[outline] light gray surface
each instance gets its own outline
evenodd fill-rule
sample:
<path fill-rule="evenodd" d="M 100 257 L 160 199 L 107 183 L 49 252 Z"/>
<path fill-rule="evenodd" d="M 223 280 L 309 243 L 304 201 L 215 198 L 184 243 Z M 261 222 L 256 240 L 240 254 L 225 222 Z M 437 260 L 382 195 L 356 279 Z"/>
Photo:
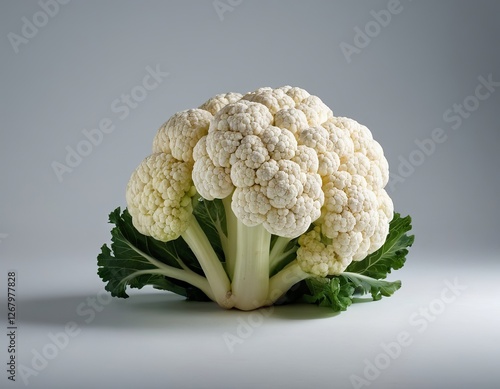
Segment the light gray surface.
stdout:
<path fill-rule="evenodd" d="M 428 270 L 416 263 L 425 259 L 415 254 L 411 263 L 397 273 L 405 285 L 390 299 L 351 306 L 348 311 L 337 316 L 324 309 L 313 306 L 288 306 L 252 312 L 224 311 L 212 303 L 187 302 L 172 294 L 147 289 L 131 295 L 128 300 L 110 299 L 85 266 L 74 266 L 71 281 L 78 286 L 72 288 L 67 280 L 49 293 L 34 293 L 33 278 L 44 266 L 34 264 L 31 271 L 23 265 L 19 269 L 19 289 L 23 298 L 19 301 L 20 327 L 18 334 L 20 353 L 18 383 L 7 387 L 28 387 L 48 389 L 85 388 L 180 388 L 232 389 L 237 388 L 299 389 L 312 387 L 320 389 L 368 387 L 372 388 L 445 389 L 496 389 L 500 380 L 498 368 L 499 348 L 500 304 L 496 285 L 500 266 L 494 263 L 487 272 L 472 272 L 465 266 L 452 269 L 442 264 Z M 49 285 L 60 280 L 55 274 L 50 274 L 37 285 Z M 352 384 L 353 375 L 371 385 L 356 386 Z M 58 261 L 49 261 L 47 266 L 54 266 Z M 429 258 L 439 263 L 440 256 Z M 70 335 L 63 335 L 68 325 Z"/>
<path fill-rule="evenodd" d="M 214 94 L 229 91 L 247 92 L 261 86 L 295 85 L 321 97 L 337 116 L 349 116 L 367 125 L 384 148 L 393 173 L 391 194 L 397 210 L 413 216 L 417 239 L 410 260 L 421 273 L 439 263 L 448 265 L 450 277 L 469 269 L 491 273 L 490 266 L 499 260 L 500 242 L 498 234 L 500 173 L 498 108 L 500 101 L 500 4 L 495 1 L 401 1 L 397 7 L 386 1 L 360 2 L 338 1 L 112 1 L 73 1 L 44 12 L 38 2 L 0 2 L 1 103 L 0 160 L 0 255 L 2 272 L 17 268 L 27 310 L 33 295 L 76 295 L 62 302 L 69 306 L 103 286 L 95 274 L 95 258 L 101 244 L 109 239 L 108 212 L 124 203 L 124 188 L 133 169 L 148 154 L 157 128 L 176 111 L 197 106 Z M 153 369 L 132 371 L 133 359 L 150 358 L 146 346 L 137 347 L 148 328 L 125 327 L 117 330 L 140 335 L 114 350 L 101 343 L 113 329 L 109 326 L 94 339 L 88 330 L 86 358 L 77 357 L 78 349 L 69 347 L 67 357 L 57 359 L 31 386 L 43 387 L 72 374 L 97 376 L 107 362 L 116 375 L 106 373 L 106 380 L 157 386 L 159 376 Z M 54 162 L 65 163 L 68 146 L 74 149 L 85 139 L 83 129 L 91 130 L 107 117 L 114 127 L 71 172 L 63 174 L 61 183 L 52 167 Z M 27 325 L 22 344 L 22 358 L 28 362 L 30 349 L 43 342 L 50 328 L 57 330 L 68 320 L 64 313 L 58 318 L 54 300 L 46 302 L 51 317 L 42 321 L 43 311 Z M 149 70 L 158 68 L 166 73 L 128 115 L 116 99 L 141 85 Z M 367 331 L 356 321 L 362 334 L 349 358 L 351 367 L 376 354 L 379 330 Z M 312 355 L 322 347 L 317 338 L 306 355 L 284 352 L 282 357 L 297 357 L 289 366 L 282 361 L 280 367 L 293 366 L 288 387 L 304 387 L 305 383 L 294 379 L 314 365 Z M 401 374 L 401 382 L 410 383 L 431 375 L 423 364 L 421 375 L 409 355 L 390 368 L 394 375 Z M 447 347 L 460 341 L 471 324 L 458 304 L 455 314 L 464 319 L 445 322 L 455 326 L 446 341 Z M 416 142 L 431 138 L 439 127 L 446 138 L 422 159 Z M 222 352 L 209 363 L 248 362 L 259 376 L 258 357 L 233 356 Z M 401 304 L 410 311 L 429 301 L 418 299 L 418 287 L 413 287 L 415 301 L 386 300 L 387 313 Z M 208 347 L 211 343 L 201 332 L 185 327 L 182 334 L 194 349 L 197 341 Z M 20 38 L 25 21 L 35 18 L 41 26 L 27 38 Z M 448 110 L 465 103 L 470 108 L 460 123 Z M 438 290 L 447 273 L 442 271 L 434 284 L 426 280 L 423 287 Z M 396 379 L 373 382 L 372 387 L 398 387 Z M 409 173 L 400 162 L 411 158 L 419 164 Z M 434 343 L 430 335 L 421 342 L 421 361 L 425 360 L 425 346 Z M 124 382 L 119 377 L 120 363 L 130 364 Z M 481 78 L 492 78 L 497 85 L 479 88 Z M 458 353 L 457 349 L 440 350 L 440 359 Z M 373 36 L 362 42 L 357 29 L 366 30 Z M 490 382 L 492 369 L 477 379 L 484 384 Z M 376 344 L 369 353 L 364 347 L 363 338 Z M 482 342 L 481 333 L 493 335 L 492 327 L 474 334 Z M 214 4 L 226 4 L 225 13 L 219 15 Z M 176 384 L 183 369 L 171 369 Z M 477 304 L 483 299 L 478 275 Z M 89 360 L 85 371 L 74 363 Z M 326 377 L 329 367 L 325 364 L 319 376 Z M 393 10 L 390 22 L 379 20 Z M 165 353 L 160 357 L 172 361 L 175 356 Z M 12 39 L 22 39 L 28 43 L 11 44 Z M 472 353 L 481 360 L 479 345 Z M 490 312 L 498 324 L 498 310 Z M 355 52 L 344 55 L 348 44 Z M 466 358 L 457 365 L 466 370 Z M 155 341 L 155 337 L 145 335 L 144 341 Z M 40 276 L 43 263 L 48 275 Z M 395 324 L 391 336 L 401 330 Z M 402 273 L 414 280 L 415 273 Z M 439 334 L 447 338 L 445 328 Z M 89 359 L 93 352 L 99 359 Z"/>

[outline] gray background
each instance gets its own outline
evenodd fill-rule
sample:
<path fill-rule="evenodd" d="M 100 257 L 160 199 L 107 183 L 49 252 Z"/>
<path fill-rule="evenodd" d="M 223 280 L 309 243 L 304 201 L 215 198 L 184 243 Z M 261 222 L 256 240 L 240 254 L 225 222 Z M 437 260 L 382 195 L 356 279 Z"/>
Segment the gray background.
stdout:
<path fill-rule="evenodd" d="M 74 256 L 75 252 L 92 257 L 107 233 L 106 215 L 115 206 L 124 204 L 124 188 L 132 170 L 149 151 L 156 129 L 175 111 L 198 106 L 213 94 L 229 91 L 245 92 L 261 86 L 297 85 L 321 97 L 336 115 L 352 117 L 368 126 L 383 146 L 393 172 L 397 173 L 400 156 L 407 158 L 416 147 L 415 140 L 429 137 L 436 126 L 444 129 L 449 137 L 402 183 L 398 183 L 392 194 L 397 211 L 413 215 L 418 244 L 414 250 L 471 251 L 499 248 L 498 229 L 499 208 L 495 207 L 500 180 L 498 147 L 500 134 L 497 116 L 500 98 L 497 90 L 454 131 L 443 119 L 444 112 L 473 93 L 480 75 L 500 80 L 499 7 L 496 1 L 462 2 L 401 2 L 401 10 L 360 53 L 353 54 L 349 64 L 339 45 L 343 42 L 354 45 L 355 27 L 363 28 L 374 19 L 370 12 L 387 8 L 387 2 L 272 1 L 243 1 L 219 17 L 211 1 L 109 1 L 101 2 L 74 2 L 60 6 L 59 12 L 26 44 L 21 44 L 17 55 L 6 37 L 10 31 L 20 35 L 23 15 L 29 19 L 41 8 L 34 2 L 3 2 L 1 17 L 2 92 L 1 173 L 0 232 L 10 235 L 2 244 L 2 255 L 22 262 L 33 255 Z M 117 127 L 70 173 L 65 173 L 61 184 L 50 165 L 54 161 L 64 162 L 67 146 L 74 148 L 83 139 L 82 130 L 94 128 L 102 118 L 110 118 Z M 111 102 L 141 83 L 147 65 L 170 73 L 123 121 L 111 109 Z"/>
<path fill-rule="evenodd" d="M 25 292 L 58 294 L 63 287 L 83 290 L 103 287 L 95 274 L 98 248 L 109 239 L 108 213 L 117 206 L 125 206 L 124 189 L 132 171 L 149 152 L 156 129 L 176 111 L 198 106 L 214 94 L 230 91 L 245 92 L 264 86 L 295 85 L 319 96 L 339 116 L 349 116 L 368 126 L 384 148 L 392 173 L 397 174 L 401 159 L 407 159 L 417 148 L 415 141 L 430 137 L 433 130 L 442 127 L 448 138 L 391 192 L 397 211 L 413 216 L 416 241 L 408 268 L 434 269 L 437 263 L 446 265 L 443 275 L 461 267 L 486 269 L 500 258 L 498 191 L 500 187 L 499 120 L 500 86 L 470 112 L 455 131 L 442 115 L 474 93 L 480 76 L 500 82 L 500 4 L 496 1 L 400 1 L 400 12 L 348 61 L 340 48 L 342 42 L 353 45 L 357 27 L 363 29 L 375 20 L 371 12 L 387 9 L 387 1 L 358 2 L 346 1 L 233 1 L 231 9 L 219 16 L 211 0 L 203 1 L 75 1 L 59 6 L 58 13 L 16 52 L 9 41 L 9 32 L 20 35 L 24 17 L 30 20 L 42 8 L 34 1 L 2 1 L 0 7 L 0 89 L 2 94 L 0 144 L 0 254 L 2 269 L 18 269 Z M 64 163 L 67 145 L 74 148 L 85 138 L 81 130 L 95 128 L 103 117 L 111 119 L 116 128 L 59 183 L 51 165 L 55 160 Z M 141 83 L 148 66 L 170 73 L 124 120 L 112 109 L 112 102 Z M 78 298 L 65 304 L 78 304 Z"/>

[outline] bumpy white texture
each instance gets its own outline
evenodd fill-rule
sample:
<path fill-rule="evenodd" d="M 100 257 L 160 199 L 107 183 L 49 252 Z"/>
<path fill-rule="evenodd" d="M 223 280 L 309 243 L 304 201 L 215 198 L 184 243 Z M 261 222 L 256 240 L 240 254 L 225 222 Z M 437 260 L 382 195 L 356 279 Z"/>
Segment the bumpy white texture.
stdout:
<path fill-rule="evenodd" d="M 248 226 L 262 225 L 271 233 L 290 238 L 298 236 L 307 231 L 312 222 L 319 218 L 324 200 L 321 177 L 318 173 L 319 160 L 316 151 L 305 144 L 301 144 L 297 133 L 309 127 L 306 115 L 301 111 L 294 108 L 299 104 L 303 104 L 318 117 L 328 118 L 330 110 L 325 106 L 314 107 L 313 102 L 321 102 L 312 98 L 307 92 L 299 88 L 284 87 L 276 89 L 261 88 L 244 96 L 238 101 L 227 105 L 214 114 L 207 136 L 199 142 L 194 155 L 193 181 L 199 193 L 207 199 L 224 198 L 232 194 L 232 209 L 238 219 Z"/>
<path fill-rule="evenodd" d="M 339 256 L 335 249 L 335 246 L 330 243 L 323 240 L 320 226 L 316 226 L 310 231 L 299 238 L 299 244 L 300 246 L 297 252 L 297 255 L 300 259 L 299 263 L 302 269 L 307 272 L 318 276 L 325 277 L 329 275 L 340 274 L 349 264 L 351 262 L 349 257 L 345 257 Z"/>
<path fill-rule="evenodd" d="M 229 92 L 230 93 L 220 94 L 216 95 L 205 102 L 199 108 L 207 111 L 214 115 L 221 109 L 225 106 L 231 103 L 235 103 L 241 99 L 243 95 L 239 93 Z"/>
<path fill-rule="evenodd" d="M 166 123 L 160 127 L 153 141 L 153 153 L 163 152 L 171 154 L 175 158 L 182 161 L 193 161 L 192 154 L 194 149 L 200 138 L 207 134 L 210 122 L 213 116 L 210 112 L 202 109 L 191 109 L 175 113 Z"/>
<path fill-rule="evenodd" d="M 208 155 L 206 145 L 207 135 L 206 137 L 201 138 L 194 150 L 193 156 L 196 162 L 194 165 L 192 173 L 193 182 L 196 182 L 196 189 L 201 196 L 208 200 L 213 200 L 216 198 L 224 198 L 230 196 L 234 189 L 230 176 L 231 171 L 229 167 L 215 166 L 212 160 Z"/>
<path fill-rule="evenodd" d="M 340 274 L 353 261 L 360 260 L 378 249 L 385 241 L 393 214 L 393 203 L 384 188 L 389 180 L 388 164 L 381 147 L 367 128 L 352 119 L 334 116 L 332 110 L 317 97 L 300 88 L 285 86 L 278 88 L 263 87 L 247 94 L 229 93 L 214 96 L 198 108 L 177 113 L 159 129 L 152 148 L 170 161 L 163 166 L 164 173 L 149 173 L 150 181 L 170 180 L 164 187 L 184 187 L 176 193 L 186 207 L 174 207 L 174 199 L 170 202 L 163 201 L 162 209 L 168 210 L 166 203 L 178 216 L 171 216 L 169 221 L 177 232 L 186 212 L 191 214 L 185 195 L 192 190 L 188 188 L 193 182 L 199 194 L 209 200 L 231 196 L 233 213 L 247 226 L 263 225 L 270 233 L 290 238 L 301 235 L 297 255 L 298 263 L 305 272 L 321 276 Z M 152 230 L 164 232 L 156 235 L 167 236 L 165 223 L 154 226 L 157 220 L 167 220 L 153 216 L 162 202 L 154 197 L 151 184 L 144 178 L 143 184 L 129 184 L 131 194 L 126 197 L 135 198 L 132 208 L 142 209 L 135 223 L 150 234 Z M 185 169 L 194 161 L 191 173 L 175 165 L 182 162 Z M 147 167 L 139 167 L 137 175 L 146 176 Z M 136 200 L 143 197 L 148 200 Z"/>
<path fill-rule="evenodd" d="M 319 141 L 316 133 L 314 138 L 305 130 L 303 136 L 310 145 L 314 140 L 321 148 L 319 155 L 320 163 L 319 172 L 322 176 L 325 199 L 321 217 L 314 223 L 317 227 L 300 238 L 299 242 L 301 246 L 297 253 L 299 262 L 304 271 L 322 276 L 340 274 L 353 261 L 361 260 L 381 247 L 385 241 L 393 214 L 393 203 L 384 188 L 388 180 L 388 164 L 381 147 L 373 138 L 369 129 L 352 119 L 341 117 L 332 117 L 320 126 L 327 131 L 330 143 L 326 142 L 324 134 Z M 325 145 L 333 163 L 327 164 L 324 151 Z M 320 250 L 315 256 L 310 253 Z M 323 245 L 328 249 L 320 249 Z"/>
<path fill-rule="evenodd" d="M 163 153 L 154 153 L 143 160 L 131 176 L 127 186 L 126 197 L 128 210 L 132 217 L 133 225 L 141 233 L 161 241 L 167 241 L 176 239 L 188 228 L 193 209 L 191 199 L 196 192 L 191 177 L 192 163 L 177 160 L 171 154 Z"/>

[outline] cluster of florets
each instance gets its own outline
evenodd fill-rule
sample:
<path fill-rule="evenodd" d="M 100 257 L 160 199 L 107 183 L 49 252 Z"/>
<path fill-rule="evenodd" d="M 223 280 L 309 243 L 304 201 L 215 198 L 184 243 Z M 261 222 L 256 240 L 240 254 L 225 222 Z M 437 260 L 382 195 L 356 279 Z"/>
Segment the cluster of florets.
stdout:
<path fill-rule="evenodd" d="M 338 117 L 317 97 L 300 88 L 287 86 L 276 89 L 262 88 L 245 95 L 230 93 L 214 96 L 198 108 L 176 113 L 159 129 L 153 143 L 153 153 L 143 161 L 131 177 L 127 190 L 127 204 L 135 226 L 141 233 L 163 241 L 176 239 L 188 228 L 193 211 L 192 198 L 196 195 L 208 200 L 219 199 L 230 200 L 232 212 L 246 227 L 262 226 L 271 234 L 289 238 L 300 237 L 296 260 L 304 272 L 320 276 L 340 274 L 352 261 L 360 260 L 380 248 L 385 241 L 393 214 L 393 204 L 384 188 L 388 181 L 388 164 L 381 147 L 366 127 L 349 118 Z"/>

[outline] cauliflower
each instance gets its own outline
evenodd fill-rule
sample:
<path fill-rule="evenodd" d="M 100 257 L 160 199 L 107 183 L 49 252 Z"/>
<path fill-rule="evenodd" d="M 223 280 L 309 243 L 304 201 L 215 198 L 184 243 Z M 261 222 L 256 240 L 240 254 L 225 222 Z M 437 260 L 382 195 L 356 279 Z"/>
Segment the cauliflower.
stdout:
<path fill-rule="evenodd" d="M 216 95 L 197 108 L 177 112 L 159 128 L 153 141 L 152 153 L 142 161 L 131 177 L 126 190 L 127 212 L 137 233 L 163 244 L 175 261 L 170 264 L 156 260 L 139 248 L 134 249 L 154 267 L 132 272 L 125 277 L 127 282 L 144 274 L 158 274 L 157 286 L 167 281 L 179 288 L 177 281 L 188 282 L 223 307 L 249 310 L 273 304 L 284 297 L 291 287 L 307 279 L 311 292 L 314 285 L 333 285 L 335 277 L 344 276 L 343 280 L 357 287 L 369 285 L 374 299 L 381 290 L 377 283 L 367 281 L 369 271 L 354 273 L 349 269 L 370 260 L 370 255 L 379 253 L 388 239 L 394 214 L 393 204 L 385 189 L 389 177 L 388 164 L 381 147 L 366 127 L 352 119 L 336 116 L 319 98 L 298 87 L 285 86 L 278 88 L 265 87 L 246 94 L 230 93 Z M 395 241 L 411 245 L 405 234 L 409 229 L 409 219 L 400 227 Z M 186 258 L 193 258 L 190 265 L 176 253 L 183 241 Z M 401 260 L 401 252 L 391 254 Z M 392 268 L 386 265 L 386 274 Z"/>

